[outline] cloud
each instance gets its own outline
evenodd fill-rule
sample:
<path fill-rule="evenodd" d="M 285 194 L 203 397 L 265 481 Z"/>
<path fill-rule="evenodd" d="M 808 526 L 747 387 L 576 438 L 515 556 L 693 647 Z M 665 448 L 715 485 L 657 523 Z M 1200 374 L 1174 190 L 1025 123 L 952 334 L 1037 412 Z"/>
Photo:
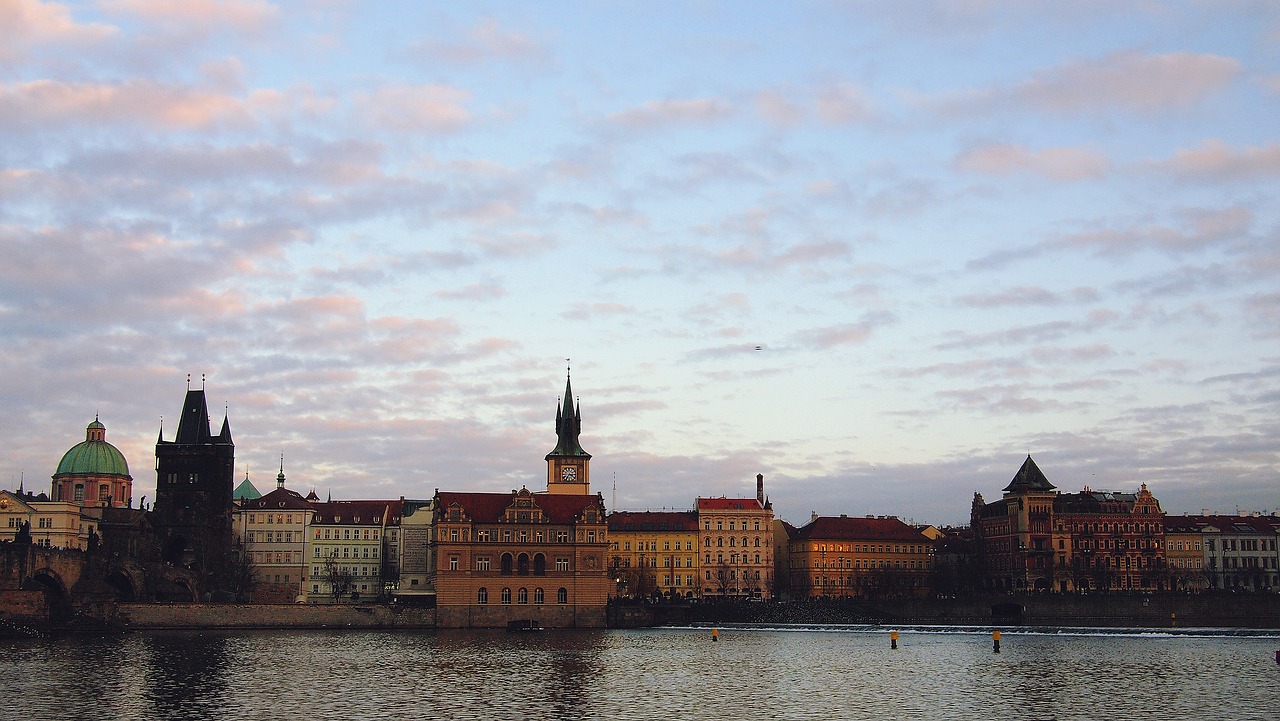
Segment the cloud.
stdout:
<path fill-rule="evenodd" d="M 1000 175 L 1020 173 L 1029 173 L 1060 181 L 1074 181 L 1098 179 L 1105 175 L 1110 166 L 1110 161 L 1106 156 L 1084 148 L 1050 148 L 1034 151 L 1022 145 L 1002 144 L 988 144 L 962 152 L 955 160 L 955 168 L 963 172 Z"/>
<path fill-rule="evenodd" d="M 147 23 L 186 33 L 194 32 L 200 34 L 208 33 L 212 27 L 228 27 L 243 32 L 260 32 L 280 18 L 280 11 L 278 7 L 264 0 L 103 0 L 102 5 L 106 10 L 130 15 Z"/>
<path fill-rule="evenodd" d="M 88 126 L 121 125 L 172 130 L 187 129 L 208 129 L 223 126 L 246 127 L 253 121 L 253 102 L 218 93 L 142 80 L 129 81 L 119 84 L 66 82 L 53 80 L 36 80 L 27 82 L 0 85 L 0 126 L 15 130 L 45 130 L 70 126 Z"/>
<path fill-rule="evenodd" d="M 1154 165 L 1157 170 L 1172 173 L 1185 178 L 1202 179 L 1220 181 L 1244 181 L 1276 176 L 1280 176 L 1280 144 L 1274 143 L 1256 147 L 1234 148 L 1219 140 L 1207 140 L 1199 148 L 1192 150 L 1180 150 L 1169 160 Z"/>
<path fill-rule="evenodd" d="M 756 111 L 764 120 L 772 125 L 784 128 L 795 127 L 808 121 L 812 118 L 824 124 L 835 126 L 864 122 L 873 118 L 875 113 L 871 101 L 862 87 L 845 83 L 829 83 L 823 85 L 800 89 L 788 87 L 763 90 L 755 94 L 753 101 Z"/>
<path fill-rule="evenodd" d="M 69 9 L 64 5 L 56 3 L 45 3 L 38 0 L 0 0 L 0 64 L 21 60 L 26 52 L 38 47 L 63 45 L 72 46 L 82 46 L 98 43 L 118 33 L 117 29 L 110 25 L 99 23 L 80 24 L 74 20 Z"/>
<path fill-rule="evenodd" d="M 856 322 L 800 330 L 792 336 L 792 342 L 799 347 L 810 350 L 827 350 L 840 346 L 865 344 L 877 329 L 897 322 L 897 317 L 892 313 L 881 311 L 866 314 Z"/>
<path fill-rule="evenodd" d="M 438 84 L 419 85 L 388 85 L 357 93 L 353 99 L 358 113 L 368 120 L 375 129 L 386 129 L 399 133 L 441 132 L 450 133 L 459 131 L 470 123 L 473 117 L 467 106 L 472 96 L 468 90 Z"/>
<path fill-rule="evenodd" d="M 506 28 L 493 18 L 487 18 L 479 21 L 466 32 L 461 40 L 451 41 L 428 38 L 413 43 L 408 50 L 409 56 L 422 61 L 440 61 L 457 65 L 476 65 L 498 61 L 517 63 L 524 67 L 545 62 L 551 54 L 547 47 L 522 32 Z"/>
<path fill-rule="evenodd" d="M 931 104 L 944 112 L 990 112 L 993 108 L 1023 107 L 1047 114 L 1082 114 L 1123 110 L 1147 115 L 1193 107 L 1229 86 L 1243 72 L 1240 63 L 1234 59 L 1217 55 L 1184 52 L 1152 55 L 1135 52 L 1122 52 L 1095 59 L 1074 61 L 1042 72 L 1013 85 L 952 93 L 933 100 Z"/>
<path fill-rule="evenodd" d="M 475 283 L 460 288 L 436 291 L 434 295 L 441 298 L 456 300 L 487 301 L 507 296 L 507 291 L 504 286 L 492 283 Z"/>
<path fill-rule="evenodd" d="M 726 101 L 714 98 L 692 98 L 694 99 L 648 101 L 637 107 L 613 113 L 605 117 L 605 122 L 609 125 L 634 130 L 654 130 L 679 126 L 716 124 L 729 118 L 735 113 L 733 107 Z"/>
<path fill-rule="evenodd" d="M 1020 306 L 1037 305 L 1046 306 L 1059 304 L 1061 300 L 1057 295 L 1041 287 L 1022 286 L 1009 289 L 1000 293 L 992 294 L 976 294 L 961 296 L 956 299 L 958 305 L 980 308 L 989 308 L 1009 306 Z"/>
<path fill-rule="evenodd" d="M 599 317 L 605 318 L 636 315 L 637 311 L 635 307 L 627 304 L 614 302 L 598 302 L 592 303 L 576 302 L 569 309 L 560 315 L 565 318 L 575 320 L 587 320 Z"/>

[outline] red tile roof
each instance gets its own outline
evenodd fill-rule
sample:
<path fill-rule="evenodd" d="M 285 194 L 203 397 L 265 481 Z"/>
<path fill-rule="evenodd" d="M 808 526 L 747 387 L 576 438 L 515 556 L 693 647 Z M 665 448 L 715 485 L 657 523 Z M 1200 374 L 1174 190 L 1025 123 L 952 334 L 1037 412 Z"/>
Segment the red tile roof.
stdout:
<path fill-rule="evenodd" d="M 458 503 L 473 522 L 492 523 L 498 521 L 512 504 L 517 493 L 455 492 L 439 491 L 437 495 L 437 512 L 445 512 L 454 503 Z M 551 523 L 572 524 L 581 516 L 584 509 L 591 506 L 603 506 L 600 495 L 553 494 L 532 493 L 531 497 L 535 505 L 542 510 L 545 518 Z"/>
<path fill-rule="evenodd" d="M 930 541 L 922 533 L 896 518 L 861 518 L 841 516 L 842 517 L 820 517 L 798 529 L 792 538 L 807 540 L 842 540 L 909 541 L 913 542 Z"/>
<path fill-rule="evenodd" d="M 697 510 L 762 510 L 763 508 L 760 503 L 756 498 L 729 498 L 722 497 L 718 498 L 697 498 Z"/>
<path fill-rule="evenodd" d="M 350 525 L 381 526 L 384 522 L 390 526 L 399 526 L 402 510 L 403 500 L 377 500 L 335 501 L 324 503 L 311 503 L 310 506 L 316 510 L 318 515 L 316 525 Z"/>
<path fill-rule="evenodd" d="M 636 512 L 620 511 L 609 514 L 608 523 L 610 531 L 698 531 L 697 514 L 693 511 L 665 512 Z"/>

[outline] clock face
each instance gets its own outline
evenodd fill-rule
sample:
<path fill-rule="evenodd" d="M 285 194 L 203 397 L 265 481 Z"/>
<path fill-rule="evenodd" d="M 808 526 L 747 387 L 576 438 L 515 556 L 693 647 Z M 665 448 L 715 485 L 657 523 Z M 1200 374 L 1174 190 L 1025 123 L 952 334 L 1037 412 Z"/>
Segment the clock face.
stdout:
<path fill-rule="evenodd" d="M 566 467 L 562 469 L 562 479 L 566 481 L 572 481 L 576 480 L 577 475 L 576 468 L 572 467 Z"/>

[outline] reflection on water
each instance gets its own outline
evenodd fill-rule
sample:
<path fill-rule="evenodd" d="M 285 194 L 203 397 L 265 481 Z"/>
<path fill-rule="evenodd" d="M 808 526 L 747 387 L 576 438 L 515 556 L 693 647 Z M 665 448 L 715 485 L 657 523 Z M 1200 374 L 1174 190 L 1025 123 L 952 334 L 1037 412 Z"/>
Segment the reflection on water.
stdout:
<path fill-rule="evenodd" d="M 1004 633 L 1001 654 L 992 654 L 989 633 L 919 628 L 901 630 L 898 650 L 891 651 L 885 629 L 827 627 L 802 630 L 723 628 L 713 644 L 709 628 L 519 634 L 486 631 L 155 633 L 106 638 L 0 640 L 0 718 L 239 719 L 479 719 L 494 718 L 601 719 L 728 718 L 751 719 L 1119 719 L 1274 718 L 1280 698 L 1280 668 L 1274 661 L 1279 640 L 1274 636 Z"/>

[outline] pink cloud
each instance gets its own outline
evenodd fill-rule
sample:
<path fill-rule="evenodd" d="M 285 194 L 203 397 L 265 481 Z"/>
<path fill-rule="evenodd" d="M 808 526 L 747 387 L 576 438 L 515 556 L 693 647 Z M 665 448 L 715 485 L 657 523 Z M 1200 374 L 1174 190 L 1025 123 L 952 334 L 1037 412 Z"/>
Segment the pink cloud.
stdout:
<path fill-rule="evenodd" d="M 211 26 L 225 26 L 248 32 L 259 32 L 280 17 L 280 8 L 263 0 L 106 0 L 102 6 L 110 11 L 131 15 L 150 23 L 203 32 Z"/>
<path fill-rule="evenodd" d="M 667 126 L 714 123 L 729 118 L 733 113 L 732 107 L 725 101 L 711 98 L 680 100 L 648 101 L 637 107 L 608 115 L 605 120 L 610 124 L 622 127 L 651 130 Z"/>
<path fill-rule="evenodd" d="M 955 165 L 958 170 L 975 173 L 1003 175 L 1018 173 L 1030 173 L 1061 181 L 1075 181 L 1101 178 L 1111 165 L 1109 159 L 1103 155 L 1087 149 L 1062 147 L 1033 150 L 1021 145 L 1007 144 L 988 144 L 965 151 L 956 158 Z"/>
<path fill-rule="evenodd" d="M 37 80 L 28 82 L 0 85 L 0 117 L 7 119 L 0 122 L 14 128 L 46 128 L 52 126 L 113 123 L 170 129 L 204 129 L 221 125 L 245 126 L 252 122 L 251 110 L 244 101 L 222 94 L 145 81 L 131 81 L 118 85 Z"/>
<path fill-rule="evenodd" d="M 634 315 L 636 311 L 635 306 L 614 302 L 599 302 L 595 303 L 577 302 L 570 309 L 561 314 L 563 317 L 576 320 L 585 320 L 597 317 L 610 317 Z"/>
<path fill-rule="evenodd" d="M 1009 289 L 1000 293 L 967 295 L 958 297 L 955 301 L 961 305 L 980 308 L 989 308 L 1010 306 L 1053 305 L 1060 303 L 1061 299 L 1055 294 L 1043 288 L 1026 286 L 1022 286 Z"/>
<path fill-rule="evenodd" d="M 1046 70 L 1018 84 L 950 94 L 939 99 L 936 105 L 941 109 L 965 112 L 988 111 L 994 106 L 1009 104 L 1036 109 L 1045 113 L 1082 113 L 1120 109 L 1147 114 L 1191 107 L 1224 89 L 1242 73 L 1241 64 L 1234 59 L 1217 55 L 1189 53 L 1149 54 L 1125 52 L 1087 61 L 1077 61 Z"/>
<path fill-rule="evenodd" d="M 889 313 L 869 313 L 857 322 L 802 330 L 794 335 L 794 339 L 797 344 L 804 347 L 822 350 L 844 345 L 860 345 L 866 343 L 876 329 L 896 321 L 896 317 Z"/>
<path fill-rule="evenodd" d="M 409 52 L 414 55 L 461 65 L 473 65 L 495 60 L 504 60 L 525 63 L 545 60 L 549 53 L 544 46 L 524 33 L 506 28 L 491 17 L 480 21 L 465 34 L 465 38 L 457 42 L 446 42 L 429 39 L 415 43 Z"/>
<path fill-rule="evenodd" d="M 37 0 L 0 0 L 0 61 L 10 61 L 19 59 L 25 50 L 38 46 L 61 44 L 77 45 L 96 43 L 117 33 L 117 29 L 109 25 L 97 23 L 84 24 L 76 23 L 67 7 L 57 3 L 44 3 Z"/>
<path fill-rule="evenodd" d="M 1184 177 L 1224 180 L 1245 180 L 1262 177 L 1280 175 L 1280 144 L 1274 143 L 1259 147 L 1234 148 L 1219 140 L 1206 140 L 1199 149 L 1178 151 L 1171 159 L 1159 166 Z"/>
<path fill-rule="evenodd" d="M 824 123 L 838 125 L 869 120 L 873 114 L 870 103 L 861 87 L 845 84 L 833 84 L 821 88 L 817 94 L 816 103 L 817 113 Z"/>
<path fill-rule="evenodd" d="M 357 96 L 356 105 L 377 126 L 400 132 L 456 132 L 472 121 L 472 115 L 466 106 L 471 99 L 471 93 L 462 89 L 436 84 L 383 86 Z"/>

